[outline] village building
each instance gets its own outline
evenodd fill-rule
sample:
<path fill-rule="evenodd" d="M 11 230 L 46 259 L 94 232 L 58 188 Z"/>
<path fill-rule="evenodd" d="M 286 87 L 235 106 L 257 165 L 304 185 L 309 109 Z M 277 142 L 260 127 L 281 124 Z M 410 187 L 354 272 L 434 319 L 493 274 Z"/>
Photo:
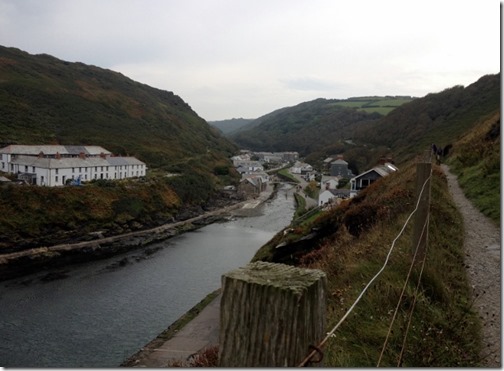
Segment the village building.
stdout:
<path fill-rule="evenodd" d="M 308 173 L 313 171 L 313 167 L 311 165 L 297 161 L 290 169 L 290 172 L 293 174 L 298 174 L 305 175 Z"/>
<path fill-rule="evenodd" d="M 318 199 L 318 205 L 321 206 L 328 204 L 335 203 L 337 199 L 338 200 L 345 199 L 350 197 L 350 190 L 348 189 L 328 189 L 320 192 Z"/>
<path fill-rule="evenodd" d="M 254 156 L 256 156 L 260 161 L 268 163 L 277 163 L 294 162 L 298 160 L 299 156 L 298 152 L 254 152 Z"/>
<path fill-rule="evenodd" d="M 387 176 L 392 173 L 398 171 L 398 169 L 395 165 L 390 162 L 385 162 L 375 167 L 362 173 L 355 177 L 350 180 L 351 188 L 350 197 L 354 197 L 361 190 L 365 188 L 377 180 L 383 177 Z"/>
<path fill-rule="evenodd" d="M 242 162 L 237 162 L 236 169 L 241 175 L 246 175 L 264 171 L 264 167 L 257 161 L 240 161 Z"/>
<path fill-rule="evenodd" d="M 338 176 L 334 177 L 330 176 L 322 175 L 320 183 L 320 186 L 321 190 L 337 189 L 337 188 L 339 184 L 339 180 L 343 177 Z"/>
<path fill-rule="evenodd" d="M 242 175 L 242 179 L 238 187 L 238 193 L 244 194 L 247 197 L 254 197 L 258 195 L 262 192 L 265 191 L 269 183 L 269 176 L 263 172 L 259 172 L 254 174 Z"/>
<path fill-rule="evenodd" d="M 342 159 L 341 158 L 331 162 L 329 171 L 331 176 L 335 177 L 338 176 L 344 178 L 352 178 L 354 175 L 350 169 L 348 167 L 348 163 Z"/>
<path fill-rule="evenodd" d="M 95 179 L 105 179 L 114 180 L 145 176 L 147 167 L 145 163 L 133 157 L 127 157 L 113 156 L 110 151 L 98 146 L 75 146 L 53 145 L 10 145 L 0 149 L 0 171 L 12 174 L 17 174 L 17 178 L 29 184 L 44 186 L 62 186 L 70 182 L 83 182 Z"/>

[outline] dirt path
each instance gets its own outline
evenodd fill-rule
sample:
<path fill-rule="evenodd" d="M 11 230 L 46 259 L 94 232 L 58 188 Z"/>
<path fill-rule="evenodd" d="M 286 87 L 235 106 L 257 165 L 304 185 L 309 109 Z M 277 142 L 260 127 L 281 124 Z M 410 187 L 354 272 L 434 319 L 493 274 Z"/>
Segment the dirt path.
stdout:
<path fill-rule="evenodd" d="M 483 348 L 482 355 L 484 359 L 483 366 L 490 367 L 501 367 L 501 242 L 500 231 L 493 222 L 478 211 L 465 196 L 458 184 L 456 175 L 452 174 L 446 165 L 441 166 L 447 177 L 450 192 L 464 219 L 465 236 L 464 240 L 465 262 L 468 272 L 469 281 L 473 289 L 473 294 L 475 302 L 475 307 L 479 312 L 483 327 Z"/>

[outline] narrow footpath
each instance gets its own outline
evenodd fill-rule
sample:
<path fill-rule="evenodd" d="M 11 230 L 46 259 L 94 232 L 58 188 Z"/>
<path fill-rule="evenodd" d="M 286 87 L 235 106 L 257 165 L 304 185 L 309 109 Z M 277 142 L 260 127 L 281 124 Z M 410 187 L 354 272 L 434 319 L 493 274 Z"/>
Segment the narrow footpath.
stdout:
<path fill-rule="evenodd" d="M 457 181 L 457 176 L 451 173 L 447 165 L 441 165 L 448 181 L 449 190 L 457 206 L 463 217 L 465 234 L 464 242 L 465 260 L 469 281 L 473 291 L 474 304 L 479 313 L 483 327 L 483 348 L 482 352 L 483 366 L 488 367 L 501 367 L 501 237 L 499 228 L 488 218 L 478 211 L 465 196 Z"/>

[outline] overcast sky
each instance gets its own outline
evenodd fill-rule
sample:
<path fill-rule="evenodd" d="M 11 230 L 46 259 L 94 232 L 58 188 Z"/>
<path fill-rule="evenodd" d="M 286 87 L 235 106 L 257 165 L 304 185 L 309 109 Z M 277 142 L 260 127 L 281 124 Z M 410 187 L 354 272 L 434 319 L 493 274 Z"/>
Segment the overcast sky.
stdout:
<path fill-rule="evenodd" d="M 46 53 L 63 60 L 90 64 L 120 72 L 134 80 L 177 94 L 203 118 L 210 121 L 242 117 L 256 118 L 280 108 L 319 98 L 343 99 L 354 96 L 375 95 L 410 95 L 419 97 L 457 85 L 467 86 L 486 74 L 494 74 L 500 72 L 500 25 L 501 5 L 499 0 L 433 0 L 407 1 L 403 0 L 70 0 L 0 0 L 0 45 L 15 47 L 33 54 Z"/>

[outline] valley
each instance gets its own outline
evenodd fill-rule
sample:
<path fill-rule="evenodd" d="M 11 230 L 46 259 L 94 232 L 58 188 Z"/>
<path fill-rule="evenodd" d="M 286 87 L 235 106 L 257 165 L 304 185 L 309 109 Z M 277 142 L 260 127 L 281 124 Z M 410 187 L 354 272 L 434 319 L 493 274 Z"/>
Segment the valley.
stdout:
<path fill-rule="evenodd" d="M 343 99 L 320 98 L 288 107 L 281 107 L 256 119 L 234 119 L 221 131 L 204 120 L 178 95 L 142 84 L 116 72 L 76 62 L 67 62 L 48 55 L 32 55 L 15 48 L 0 47 L 0 148 L 19 146 L 97 146 L 108 149 L 115 159 L 135 158 L 147 168 L 145 173 L 126 179 L 115 179 L 111 171 L 78 185 L 59 184 L 64 171 L 67 181 L 73 170 L 61 170 L 56 186 L 28 184 L 32 174 L 41 174 L 42 167 L 14 160 L 15 171 L 0 171 L 0 265 L 12 263 L 17 276 L 54 269 L 64 269 L 63 275 L 48 276 L 46 281 L 64 284 L 66 275 L 73 270 L 65 264 L 95 257 L 114 259 L 114 254 L 134 254 L 160 243 L 169 245 L 172 238 L 197 236 L 203 225 L 218 229 L 230 210 L 242 206 L 240 222 L 252 217 L 262 198 L 283 175 L 293 182 L 300 177 L 304 182 L 293 186 L 298 212 L 290 209 L 294 201 L 286 195 L 282 201 L 293 215 L 266 215 L 283 221 L 278 228 L 246 235 L 245 240 L 261 239 L 251 248 L 246 261 L 264 261 L 322 270 L 328 275 L 327 323 L 336 323 L 381 265 L 389 247 L 414 208 L 416 167 L 419 158 L 432 151 L 433 146 L 446 149 L 439 159 L 432 158 L 431 191 L 428 232 L 429 246 L 424 272 L 414 271 L 415 282 L 406 280 L 411 254 L 412 228 L 406 228 L 381 280 L 371 287 L 362 303 L 324 350 L 326 367 L 374 367 L 379 357 L 386 366 L 423 367 L 475 367 L 501 364 L 492 352 L 487 358 L 484 347 L 490 322 L 482 318 L 474 305 L 471 278 L 468 272 L 464 215 L 451 193 L 450 176 L 444 173 L 445 165 L 458 177 L 463 192 L 495 226 L 500 225 L 500 74 L 483 76 L 468 86 L 454 86 L 422 97 L 394 96 L 372 97 L 366 96 Z M 380 351 L 394 307 L 400 308 L 394 330 L 382 358 Z M 4 288 L 13 299 L 8 315 L 15 314 L 22 284 Z M 147 287 L 172 283 L 170 278 L 149 279 L 161 271 L 147 270 Z M 478 271 L 487 281 L 500 281 L 500 271 Z M 77 364 L 100 366 L 100 360 L 84 359 Z M 100 288 L 104 281 L 92 275 L 91 286 Z M 159 327 L 142 339 L 142 345 L 159 333 Z M 210 291 L 206 286 L 186 310 Z M 72 246 L 82 249 L 89 257 L 78 256 Z M 39 152 L 37 165 L 47 160 Z M 163 302 L 152 311 L 164 311 Z M 232 250 L 217 260 L 226 261 Z M 136 329 L 120 337 L 135 336 Z M 15 331 L 18 318 L 9 323 Z M 205 263 L 190 270 L 204 270 Z M 27 296 L 32 309 L 38 305 Z M 126 293 L 127 301 L 137 302 Z"/>

